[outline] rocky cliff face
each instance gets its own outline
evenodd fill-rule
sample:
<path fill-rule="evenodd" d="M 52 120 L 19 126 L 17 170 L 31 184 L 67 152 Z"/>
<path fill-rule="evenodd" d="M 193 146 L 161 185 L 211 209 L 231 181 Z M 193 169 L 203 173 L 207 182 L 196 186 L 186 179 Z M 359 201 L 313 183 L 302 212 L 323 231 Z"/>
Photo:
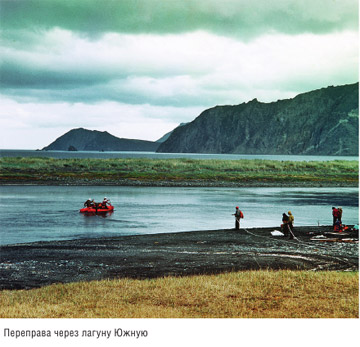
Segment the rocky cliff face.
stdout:
<path fill-rule="evenodd" d="M 206 110 L 192 122 L 182 127 L 175 129 L 168 139 L 158 147 L 158 152 L 201 153 L 273 154 L 312 155 L 358 155 L 358 120 L 359 116 L 358 99 L 358 83 L 336 87 L 329 87 L 298 95 L 294 98 L 270 103 L 263 103 L 255 100 L 235 106 L 219 106 Z"/>
<path fill-rule="evenodd" d="M 43 148 L 43 150 L 61 150 L 65 151 L 70 150 L 89 151 L 146 151 L 155 152 L 159 145 L 158 143 L 148 141 L 128 139 L 118 138 L 112 135 L 107 132 L 93 131 L 81 128 L 71 130 L 57 139 L 48 146 Z"/>
<path fill-rule="evenodd" d="M 170 136 L 176 128 L 180 127 L 181 127 L 189 123 L 181 123 L 177 126 L 179 127 L 177 127 L 171 131 L 162 136 L 162 137 L 155 142 L 160 143 L 161 143 L 166 141 Z"/>

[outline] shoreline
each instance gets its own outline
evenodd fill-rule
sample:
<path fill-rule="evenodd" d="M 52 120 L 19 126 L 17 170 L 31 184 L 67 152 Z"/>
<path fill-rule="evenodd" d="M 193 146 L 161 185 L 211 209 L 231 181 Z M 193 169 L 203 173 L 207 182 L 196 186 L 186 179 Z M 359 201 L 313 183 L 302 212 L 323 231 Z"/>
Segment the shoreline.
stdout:
<path fill-rule="evenodd" d="M 325 270 L 346 271 L 358 271 L 358 231 L 334 233 L 331 226 L 307 226 L 295 228 L 296 241 L 281 237 L 275 237 L 270 234 L 276 228 L 229 229 L 194 231 L 89 239 L 79 239 L 63 241 L 47 241 L 0 246 L 0 290 L 9 289 L 27 289 L 40 287 L 56 283 L 64 283 L 122 278 L 148 279 L 169 276 L 188 276 L 202 274 L 215 274 L 235 271 L 258 270 L 277 270 L 284 269 L 321 271 Z"/>
<path fill-rule="evenodd" d="M 157 187 L 226 187 L 230 188 L 243 187 L 301 187 L 306 188 L 319 187 L 330 188 L 334 187 L 347 188 L 354 188 L 358 187 L 358 182 L 325 182 L 303 181 L 298 182 L 258 181 L 239 181 L 235 182 L 229 181 L 193 180 L 148 180 L 126 179 L 109 180 L 95 179 L 78 179 L 38 180 L 32 180 L 0 179 L 0 186 L 14 186 L 18 185 L 39 186 L 112 186 Z"/>

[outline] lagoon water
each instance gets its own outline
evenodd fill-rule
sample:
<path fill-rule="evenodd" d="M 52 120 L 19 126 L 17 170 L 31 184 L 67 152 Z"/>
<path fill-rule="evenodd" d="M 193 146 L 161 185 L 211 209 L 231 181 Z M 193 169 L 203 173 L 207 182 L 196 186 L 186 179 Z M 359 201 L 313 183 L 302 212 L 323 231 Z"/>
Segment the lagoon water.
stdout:
<path fill-rule="evenodd" d="M 344 224 L 358 224 L 358 188 L 194 188 L 95 186 L 18 186 L 0 186 L 0 245 L 28 242 L 106 237 L 113 236 L 171 232 L 222 229 L 234 228 L 234 206 L 239 205 L 245 216 L 241 226 L 246 228 L 257 227 L 280 227 L 282 214 L 291 210 L 295 217 L 295 226 L 306 225 L 328 225 L 332 223 L 331 206 L 343 206 L 343 220 Z M 110 198 L 115 208 L 114 212 L 105 216 L 95 215 L 84 215 L 78 212 L 86 199 L 90 197 L 100 201 L 105 196 Z"/>
<path fill-rule="evenodd" d="M 358 188 L 192 188 L 128 187 L 18 186 L 0 186 L 0 245 L 27 242 L 105 237 L 112 236 L 232 228 L 234 224 L 233 214 L 236 205 L 240 206 L 245 216 L 241 226 L 248 228 L 255 227 L 278 227 L 281 223 L 282 213 L 291 210 L 295 216 L 295 225 L 327 225 L 332 223 L 331 206 L 342 206 L 344 210 L 343 222 L 347 224 L 358 224 Z M 238 160 L 243 159 L 262 159 L 299 161 L 358 160 L 358 157 L 261 155 L 212 154 L 134 152 L 86 152 L 15 150 L 0 150 L 0 157 L 42 157 L 65 158 L 156 158 L 160 159 L 177 158 Z M 84 201 L 90 197 L 98 201 L 102 200 L 104 196 L 109 197 L 116 208 L 114 213 L 103 216 L 98 215 L 88 216 L 78 213 Z"/>

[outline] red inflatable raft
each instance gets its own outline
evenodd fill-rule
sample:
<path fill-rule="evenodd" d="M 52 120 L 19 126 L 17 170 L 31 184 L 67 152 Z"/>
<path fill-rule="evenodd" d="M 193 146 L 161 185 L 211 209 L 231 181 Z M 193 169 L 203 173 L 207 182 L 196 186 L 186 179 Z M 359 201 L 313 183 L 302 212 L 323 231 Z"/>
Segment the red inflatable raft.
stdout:
<path fill-rule="evenodd" d="M 92 207 L 88 207 L 80 209 L 80 212 L 83 213 L 101 213 L 112 212 L 114 210 L 114 206 L 111 205 L 107 207 L 109 208 L 103 209 L 105 208 L 98 208 L 96 211 L 96 209 Z"/>

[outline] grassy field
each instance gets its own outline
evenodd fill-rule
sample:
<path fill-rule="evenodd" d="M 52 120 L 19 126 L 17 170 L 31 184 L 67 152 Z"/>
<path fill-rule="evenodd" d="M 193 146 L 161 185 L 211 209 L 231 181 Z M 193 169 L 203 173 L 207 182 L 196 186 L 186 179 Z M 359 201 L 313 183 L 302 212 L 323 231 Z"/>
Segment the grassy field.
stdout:
<path fill-rule="evenodd" d="M 359 281 L 358 272 L 314 272 L 281 270 L 283 271 L 255 271 L 237 272 L 211 276 L 170 277 L 148 280 L 136 280 L 126 279 L 51 285 L 47 287 L 25 291 L 0 291 L 0 318 L 139 318 L 223 318 L 227 317 L 238 318 L 359 318 Z"/>
<path fill-rule="evenodd" d="M 69 181 L 78 179 L 91 181 L 92 180 L 112 181 L 121 180 L 160 181 L 185 181 L 189 180 L 252 183 L 260 182 L 265 183 L 298 183 L 305 182 L 357 185 L 359 165 L 357 161 L 337 161 L 318 162 L 255 160 L 204 160 L 182 159 L 167 159 L 163 160 L 155 159 L 67 159 L 16 157 L 17 158 L 3 157 L 0 161 L 0 182 L 15 181 Z"/>

